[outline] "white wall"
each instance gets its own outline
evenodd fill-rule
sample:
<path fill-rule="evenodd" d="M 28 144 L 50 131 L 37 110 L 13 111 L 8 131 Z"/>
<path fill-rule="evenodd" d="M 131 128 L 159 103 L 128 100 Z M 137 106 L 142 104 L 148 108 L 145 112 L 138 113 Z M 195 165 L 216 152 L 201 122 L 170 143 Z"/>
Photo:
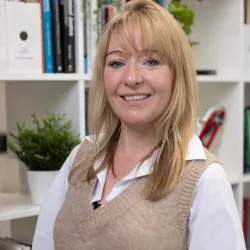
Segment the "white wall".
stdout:
<path fill-rule="evenodd" d="M 0 81 L 0 132 L 5 131 L 6 131 L 7 127 L 6 120 L 6 92 L 5 83 L 4 83 Z"/>

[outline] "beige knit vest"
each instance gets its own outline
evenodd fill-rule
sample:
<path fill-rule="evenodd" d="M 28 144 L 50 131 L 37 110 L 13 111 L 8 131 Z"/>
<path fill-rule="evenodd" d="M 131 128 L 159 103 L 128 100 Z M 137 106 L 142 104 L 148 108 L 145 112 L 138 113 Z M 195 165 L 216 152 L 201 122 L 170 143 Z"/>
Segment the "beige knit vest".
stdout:
<path fill-rule="evenodd" d="M 155 249 L 160 250 L 187 250 L 188 225 L 193 194 L 196 184 L 204 170 L 213 162 L 217 159 L 205 149 L 207 160 L 202 160 L 188 161 L 186 165 L 181 178 L 174 190 L 163 199 L 157 202 L 152 202 L 144 199 L 142 193 L 147 177 L 144 177 L 134 182 L 123 192 L 118 196 L 98 209 L 94 210 L 91 201 L 93 191 L 96 179 L 88 183 L 79 181 L 76 185 L 70 185 L 63 205 L 56 219 L 54 230 L 54 241 L 56 250 L 151 250 Z M 73 165 L 78 163 L 82 155 L 88 146 L 88 142 L 83 142 L 77 154 Z"/>

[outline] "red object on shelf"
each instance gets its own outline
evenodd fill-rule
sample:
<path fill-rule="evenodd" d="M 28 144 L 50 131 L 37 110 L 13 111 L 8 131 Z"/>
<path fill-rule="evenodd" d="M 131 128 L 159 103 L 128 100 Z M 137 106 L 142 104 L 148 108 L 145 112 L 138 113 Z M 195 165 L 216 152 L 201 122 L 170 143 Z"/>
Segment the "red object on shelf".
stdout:
<path fill-rule="evenodd" d="M 206 113 L 199 121 L 198 124 L 198 128 L 197 135 L 200 139 L 201 140 L 204 147 L 209 148 L 214 140 L 216 135 L 223 124 L 225 119 L 226 113 L 225 108 L 221 106 L 217 106 L 219 107 L 211 107 Z"/>
<path fill-rule="evenodd" d="M 248 198 L 244 198 L 243 201 L 243 230 L 245 241 L 246 245 L 247 244 L 248 228 L 248 208 L 249 200 Z"/>

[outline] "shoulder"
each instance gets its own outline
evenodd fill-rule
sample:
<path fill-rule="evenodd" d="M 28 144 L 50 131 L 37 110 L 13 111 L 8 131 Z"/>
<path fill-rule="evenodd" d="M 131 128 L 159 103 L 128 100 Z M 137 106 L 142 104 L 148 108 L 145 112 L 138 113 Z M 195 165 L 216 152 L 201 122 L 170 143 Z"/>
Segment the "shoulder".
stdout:
<path fill-rule="evenodd" d="M 86 136 L 85 140 L 82 141 L 76 148 L 72 150 L 72 156 L 73 160 L 71 164 L 71 168 L 79 163 L 86 153 L 90 149 L 92 144 L 91 140 L 87 137 Z"/>
<path fill-rule="evenodd" d="M 84 150 L 85 147 L 86 149 L 86 145 L 89 145 L 91 143 L 89 138 L 87 136 L 83 141 L 72 149 L 71 152 L 65 161 L 63 165 L 61 170 L 67 171 L 69 173 L 71 169 L 75 163 L 77 159 Z"/>
<path fill-rule="evenodd" d="M 203 182 L 205 181 L 209 181 L 213 180 L 213 181 L 217 180 L 220 181 L 225 179 L 226 181 L 228 178 L 225 170 L 220 163 L 216 162 L 213 162 L 208 166 L 201 176 L 199 181 L 198 184 L 198 185 Z"/>
<path fill-rule="evenodd" d="M 227 174 L 223 167 L 219 163 L 215 162 L 215 163 L 210 164 L 205 170 L 200 177 L 195 188 L 193 196 L 193 204 L 196 204 L 196 206 L 202 206 L 202 204 L 209 204 L 210 202 L 220 204 L 220 206 L 223 205 L 223 200 L 226 201 L 230 200 L 231 206 L 234 202 L 233 190 L 228 178 Z M 228 202 L 224 202 L 225 205 Z"/>
<path fill-rule="evenodd" d="M 69 164 L 70 166 L 68 167 L 72 167 L 73 163 L 73 162 L 78 151 L 81 145 L 82 144 L 79 144 L 73 148 L 68 158 L 69 158 Z"/>
<path fill-rule="evenodd" d="M 206 168 L 200 177 L 197 184 L 196 188 L 196 192 L 200 190 L 199 189 L 209 188 L 211 190 L 219 188 L 217 187 L 223 188 L 223 187 L 228 189 L 229 187 L 231 190 L 231 186 L 227 175 L 225 170 L 222 166 L 222 165 L 216 162 L 213 162 Z"/>
<path fill-rule="evenodd" d="M 86 158 L 91 149 L 92 144 L 91 140 L 87 137 L 72 151 L 72 160 L 69 167 L 68 178 L 68 182 L 75 185 L 78 181 L 81 176 L 85 176 L 89 166 L 87 163 Z"/>
<path fill-rule="evenodd" d="M 244 244 L 244 239 L 242 231 L 242 227 L 232 188 L 227 176 L 226 172 L 219 163 L 211 163 L 206 169 L 201 176 L 197 184 L 194 194 L 192 204 L 190 208 L 191 212 L 189 220 L 189 245 L 190 249 L 245 249 Z M 211 239 L 215 239 L 212 242 Z"/>

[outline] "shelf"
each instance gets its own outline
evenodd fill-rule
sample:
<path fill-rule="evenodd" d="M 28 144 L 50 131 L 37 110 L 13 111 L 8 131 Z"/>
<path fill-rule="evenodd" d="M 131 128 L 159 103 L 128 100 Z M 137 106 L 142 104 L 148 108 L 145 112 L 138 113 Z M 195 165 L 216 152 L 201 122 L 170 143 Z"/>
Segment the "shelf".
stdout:
<path fill-rule="evenodd" d="M 81 74 L 32 74 L 26 73 L 28 74 L 21 73 L 19 74 L 8 74 L 4 75 L 4 74 L 0 76 L 0 81 L 44 81 L 80 81 L 78 80 L 90 81 L 91 78 L 89 74 L 85 75 L 87 74 L 79 75 Z"/>
<path fill-rule="evenodd" d="M 80 81 L 78 80 L 87 81 L 91 81 L 91 75 L 89 74 L 28 74 L 20 73 L 18 74 L 4 74 L 0 76 L 0 81 L 30 81 L 35 81 L 33 82 L 40 81 Z M 239 82 L 239 79 L 230 77 L 209 76 L 197 76 L 197 81 L 200 83 L 235 83 Z"/>
<path fill-rule="evenodd" d="M 0 221 L 9 220 L 27 217 L 34 216 L 35 216 L 39 214 L 40 207 L 41 206 L 32 204 L 31 200 L 28 194 L 12 193 L 0 193 Z"/>
<path fill-rule="evenodd" d="M 245 173 L 243 176 L 243 182 L 246 183 L 250 183 L 250 173 Z"/>
<path fill-rule="evenodd" d="M 197 79 L 198 83 L 237 83 L 241 81 L 236 77 L 229 77 L 213 76 L 203 76 L 199 75 L 198 77 L 197 75 Z"/>
<path fill-rule="evenodd" d="M 232 174 L 228 174 L 228 179 L 231 185 L 235 185 L 241 182 L 241 176 L 240 175 Z"/>

